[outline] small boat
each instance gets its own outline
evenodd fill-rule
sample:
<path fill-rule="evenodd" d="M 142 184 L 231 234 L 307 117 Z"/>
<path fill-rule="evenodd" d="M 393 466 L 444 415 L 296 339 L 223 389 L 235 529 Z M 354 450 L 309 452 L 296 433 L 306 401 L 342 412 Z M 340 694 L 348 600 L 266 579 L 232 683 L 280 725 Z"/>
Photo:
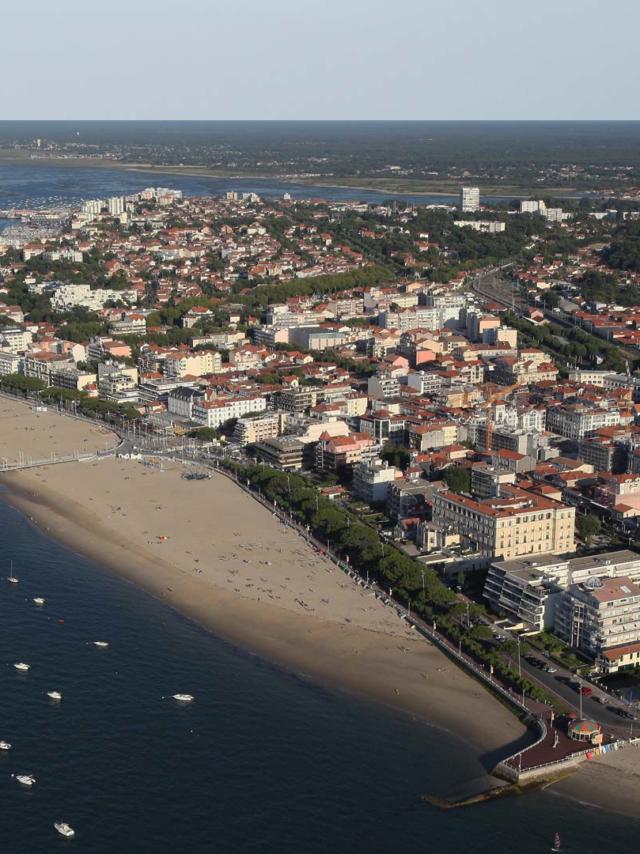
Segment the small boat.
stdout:
<path fill-rule="evenodd" d="M 0 740 L 0 751 L 8 751 L 10 750 L 12 746 L 10 743 L 3 740 Z"/>
<path fill-rule="evenodd" d="M 101 648 L 107 648 L 109 647 L 109 643 L 105 641 L 94 641 L 93 643 L 96 647 Z"/>
<path fill-rule="evenodd" d="M 22 662 L 19 662 L 14 664 L 14 668 L 18 671 L 22 672 L 26 672 L 30 670 L 30 665 L 26 663 Z"/>
<path fill-rule="evenodd" d="M 6 580 L 10 583 L 14 584 L 18 584 L 19 583 L 19 579 L 13 574 L 13 561 L 11 561 L 10 566 L 10 575 L 8 576 Z"/>
<path fill-rule="evenodd" d="M 194 701 L 194 696 L 190 694 L 180 693 L 176 694 L 172 695 L 172 699 L 177 700 L 175 701 L 186 703 Z"/>
<path fill-rule="evenodd" d="M 34 599 L 33 597 L 33 602 L 38 606 L 42 606 L 44 605 L 46 601 L 44 598 L 40 597 L 35 597 Z"/>
<path fill-rule="evenodd" d="M 29 775 L 17 774 L 19 775 L 12 774 L 12 777 L 20 784 L 26 787 L 31 787 L 36 783 L 36 779 L 33 775 Z"/>
<path fill-rule="evenodd" d="M 54 827 L 57 832 L 61 835 L 66 838 L 72 838 L 75 834 L 74 830 L 68 823 L 64 822 L 54 822 Z"/>
<path fill-rule="evenodd" d="M 55 691 L 50 691 L 46 692 L 47 697 L 51 699 L 52 700 L 58 701 L 62 700 L 62 696 L 61 692 L 57 691 L 53 690 Z"/>
<path fill-rule="evenodd" d="M 551 849 L 552 852 L 560 852 L 562 851 L 560 835 L 557 832 L 554 837 L 553 847 Z"/>

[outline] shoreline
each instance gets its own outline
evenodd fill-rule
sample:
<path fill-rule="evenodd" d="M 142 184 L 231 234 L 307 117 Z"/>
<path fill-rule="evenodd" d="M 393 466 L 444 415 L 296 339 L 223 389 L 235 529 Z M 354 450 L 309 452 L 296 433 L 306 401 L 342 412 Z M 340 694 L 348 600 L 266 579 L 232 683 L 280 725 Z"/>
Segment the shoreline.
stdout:
<path fill-rule="evenodd" d="M 134 163 L 96 158 L 37 158 L 6 156 L 0 150 L 0 165 L 42 166 L 68 168 L 92 168 L 148 174 L 165 174 L 185 177 L 233 181 L 255 181 L 279 183 L 302 188 L 315 187 L 326 189 L 358 191 L 379 194 L 384 200 L 385 195 L 448 198 L 457 198 L 460 191 L 453 186 L 450 190 L 425 188 L 423 183 L 419 188 L 366 186 L 347 183 L 337 183 L 325 178 L 303 178 L 284 175 L 229 173 L 202 166 L 173 166 L 169 164 Z M 507 201 L 530 197 L 541 191 L 557 199 L 577 200 L 587 195 L 599 195 L 602 191 L 595 190 L 580 190 L 576 188 L 530 188 L 513 186 L 505 188 L 497 192 L 493 189 L 482 193 L 484 199 Z"/>
<path fill-rule="evenodd" d="M 46 536 L 90 561 L 98 570 L 111 572 L 148 593 L 223 641 L 305 681 L 372 703 L 450 735 L 467 756 L 455 786 L 457 799 L 504 784 L 489 775 L 499 761 L 532 741 L 529 732 L 510 710 L 430 642 L 412 632 L 394 610 L 351 581 L 331 561 L 226 476 L 215 472 L 208 481 L 184 480 L 185 466 L 177 463 L 95 458 L 8 472 L 0 474 L 0 500 L 18 509 Z M 102 425 L 69 418 L 55 411 L 35 412 L 25 400 L 0 398 L 0 457 L 46 459 L 78 447 L 94 451 L 114 442 L 115 434 Z M 594 801 L 605 810 L 636 816 L 640 810 L 640 752 L 621 752 L 581 766 L 568 779 L 552 784 L 554 793 L 581 801 Z M 621 783 L 625 785 L 625 798 L 617 797 Z"/>
<path fill-rule="evenodd" d="M 408 641 L 357 626 L 341 625 L 315 617 L 286 611 L 269 604 L 252 602 L 214 586 L 206 596 L 201 589 L 197 600 L 175 588 L 167 589 L 165 577 L 156 577 L 157 560 L 151 561 L 130 543 L 110 541 L 108 551 L 104 550 L 106 532 L 86 529 L 77 513 L 62 513 L 52 499 L 14 482 L 12 476 L 4 475 L 0 480 L 3 487 L 0 499 L 20 511 L 48 537 L 148 593 L 205 630 L 240 649 L 301 678 L 309 678 L 319 685 L 376 703 L 395 713 L 407 715 L 425 725 L 445 732 L 471 749 L 487 775 L 501 756 L 511 753 L 515 744 L 527 740 L 527 729 L 481 686 L 461 671 L 428 642 L 412 638 Z M 509 719 L 492 726 L 474 716 L 449 714 L 442 706 L 439 694 L 420 696 L 422 685 L 402 683 L 406 675 L 398 672 L 394 652 L 403 650 L 404 665 L 415 677 L 424 666 L 422 659 L 436 658 L 454 682 L 463 682 L 453 689 L 466 694 L 471 686 L 472 697 L 461 698 L 495 706 L 494 712 Z M 511 728 L 511 740 L 505 738 Z M 229 488 L 240 489 L 230 482 Z"/>

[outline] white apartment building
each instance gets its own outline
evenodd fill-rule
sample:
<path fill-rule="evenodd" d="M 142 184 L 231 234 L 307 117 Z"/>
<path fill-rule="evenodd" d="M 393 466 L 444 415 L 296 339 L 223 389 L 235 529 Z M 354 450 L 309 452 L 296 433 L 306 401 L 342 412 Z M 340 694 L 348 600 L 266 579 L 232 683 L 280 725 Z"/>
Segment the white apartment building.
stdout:
<path fill-rule="evenodd" d="M 117 196 L 109 198 L 107 205 L 109 214 L 114 217 L 116 217 L 124 213 L 126 208 L 126 201 L 124 196 Z"/>
<path fill-rule="evenodd" d="M 479 187 L 471 187 L 467 186 L 461 188 L 460 195 L 460 208 L 462 212 L 466 212 L 468 213 L 480 211 L 480 191 Z"/>
<path fill-rule="evenodd" d="M 269 413 L 269 414 L 246 418 L 239 418 L 236 423 L 233 435 L 233 440 L 243 446 L 265 441 L 266 440 L 280 436 L 283 417 L 280 413 Z"/>
<path fill-rule="evenodd" d="M 194 376 L 201 376 L 220 372 L 222 365 L 222 360 L 220 354 L 214 351 L 200 351 L 196 352 L 180 352 L 167 354 L 164 363 L 164 370 L 166 377 L 170 379 L 181 378 L 189 375 Z"/>
<path fill-rule="evenodd" d="M 23 358 L 15 353 L 7 351 L 0 351 L 0 376 L 6 376 L 12 374 L 16 374 L 21 372 Z"/>
<path fill-rule="evenodd" d="M 597 580 L 628 578 L 635 584 L 640 580 L 640 555 L 628 550 L 621 550 L 593 556 L 560 558 L 549 555 L 536 555 L 493 563 L 490 567 L 485 584 L 483 595 L 494 609 L 506 612 L 512 620 L 525 622 L 528 626 L 540 630 L 553 628 L 556 624 L 557 610 L 560 606 L 561 594 L 575 586 L 598 587 Z M 568 626 L 566 615 L 559 620 Z M 561 629 L 566 635 L 570 630 Z"/>
<path fill-rule="evenodd" d="M 33 338 L 33 334 L 22 327 L 17 326 L 15 327 L 4 327 L 0 328 L 0 348 L 15 353 L 25 350 L 31 342 Z"/>
<path fill-rule="evenodd" d="M 266 398 L 259 396 L 251 397 L 228 397 L 211 400 L 205 400 L 194 403 L 192 416 L 194 421 L 206 427 L 217 429 L 230 419 L 241 418 L 249 414 L 266 410 Z"/>
<path fill-rule="evenodd" d="M 594 577 L 581 584 L 572 584 L 556 608 L 555 632 L 572 646 L 596 657 L 605 650 L 640 642 L 640 587 L 626 575 L 610 578 Z"/>
<path fill-rule="evenodd" d="M 63 312 L 75 307 L 82 307 L 95 311 L 102 309 L 107 301 L 115 302 L 119 300 L 131 304 L 137 302 L 137 292 L 128 290 L 120 291 L 106 288 L 92 289 L 89 284 L 62 284 L 57 286 L 51 295 L 51 302 L 53 310 Z"/>
<path fill-rule="evenodd" d="M 454 226 L 461 228 L 467 228 L 484 233 L 499 233 L 504 232 L 506 228 L 506 224 L 502 221 L 484 220 L 454 220 Z"/>
<path fill-rule="evenodd" d="M 618 425 L 621 421 L 619 411 L 615 409 L 604 409 L 587 406 L 583 404 L 567 404 L 569 405 L 549 406 L 547 409 L 546 428 L 550 431 L 569 439 L 581 440 L 588 434 L 600 428 Z"/>
<path fill-rule="evenodd" d="M 390 486 L 397 478 L 401 477 L 401 472 L 386 462 L 378 460 L 361 462 L 354 466 L 352 488 L 353 492 L 357 497 L 370 504 L 386 502 Z"/>
<path fill-rule="evenodd" d="M 368 399 L 374 399 L 383 400 L 390 397 L 394 397 L 398 395 L 400 391 L 400 383 L 398 378 L 387 374 L 377 374 L 368 378 Z"/>

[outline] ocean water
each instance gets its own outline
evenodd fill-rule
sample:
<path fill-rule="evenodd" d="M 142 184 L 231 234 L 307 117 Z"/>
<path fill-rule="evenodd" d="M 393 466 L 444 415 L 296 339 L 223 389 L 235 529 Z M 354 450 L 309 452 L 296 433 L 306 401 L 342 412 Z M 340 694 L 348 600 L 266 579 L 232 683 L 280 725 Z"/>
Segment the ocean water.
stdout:
<path fill-rule="evenodd" d="M 46 538 L 20 513 L 0 501 L 0 737 L 13 743 L 12 751 L 0 754 L 0 850 L 5 854 L 43 854 L 63 850 L 95 854 L 365 854 L 444 854 L 451 852 L 548 852 L 554 832 L 560 830 L 567 852 L 635 852 L 639 823 L 543 792 L 445 813 L 420 801 L 420 793 L 450 792 L 478 772 L 462 743 L 423 724 L 291 674 L 223 642 L 144 593 Z M 51 823 L 63 819 L 77 830 L 71 841 L 57 837 Z M 33 773 L 38 782 L 26 791 L 11 778 L 11 773 Z M 176 692 L 194 693 L 196 702 L 183 708 L 165 697 Z M 12 665 L 19 660 L 32 664 L 29 674 L 19 675 Z M 44 694 L 53 689 L 63 692 L 63 701 L 55 705 Z M 20 584 L 6 583 L 11 559 Z M 47 598 L 43 609 L 32 604 L 34 595 Z M 92 646 L 93 640 L 108 640 L 107 651 Z"/>
<path fill-rule="evenodd" d="M 457 197 L 398 194 L 361 189 L 302 185 L 284 181 L 265 179 L 212 178 L 175 175 L 154 171 L 134 172 L 117 168 L 69 167 L 34 161 L 27 164 L 0 164 L 0 210 L 55 207 L 77 203 L 84 199 L 101 198 L 138 192 L 148 186 L 159 186 L 182 190 L 186 196 L 207 195 L 221 196 L 227 191 L 254 192 L 268 198 L 281 197 L 288 192 L 294 198 L 319 198 L 336 201 L 359 201 L 377 203 L 390 199 L 426 204 L 457 204 Z"/>

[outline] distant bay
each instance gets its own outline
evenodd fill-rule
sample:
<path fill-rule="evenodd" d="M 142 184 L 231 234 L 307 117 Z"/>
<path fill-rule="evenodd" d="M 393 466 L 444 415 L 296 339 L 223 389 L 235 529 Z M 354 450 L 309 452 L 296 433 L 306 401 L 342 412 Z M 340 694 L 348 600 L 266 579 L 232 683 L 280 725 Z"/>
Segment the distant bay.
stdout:
<path fill-rule="evenodd" d="M 0 210 L 19 208 L 46 208 L 72 205 L 88 199 L 135 193 L 149 186 L 160 186 L 182 190 L 185 195 L 206 195 L 219 196 L 230 190 L 256 193 L 267 198 L 280 198 L 287 192 L 295 199 L 314 198 L 338 201 L 380 203 L 386 200 L 392 200 L 423 204 L 457 204 L 457 197 L 415 194 L 397 194 L 367 189 L 308 185 L 274 179 L 220 178 L 174 174 L 157 170 L 142 171 L 118 168 L 59 165 L 41 161 L 34 161 L 27 163 L 0 163 Z"/>

